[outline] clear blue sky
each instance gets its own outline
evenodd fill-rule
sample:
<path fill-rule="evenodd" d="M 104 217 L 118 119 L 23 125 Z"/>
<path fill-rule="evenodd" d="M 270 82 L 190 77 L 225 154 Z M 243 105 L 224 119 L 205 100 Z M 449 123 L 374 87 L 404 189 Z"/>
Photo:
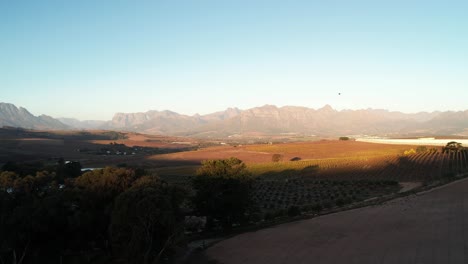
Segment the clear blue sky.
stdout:
<path fill-rule="evenodd" d="M 248 108 L 265 104 L 286 105 L 297 105 L 316 108 L 329 104 L 336 109 L 382 108 L 396 111 L 411 112 L 441 110 L 468 110 L 468 1 L 414 1 L 408 0 L 374 1 L 334 1 L 214 0 L 122 1 L 114 0 L 46 1 L 0 0 L 0 102 L 7 102 L 26 107 L 35 115 L 46 114 L 56 117 L 75 117 L 81 119 L 110 119 L 115 112 L 136 112 L 167 109 L 186 114 L 203 114 L 231 107 Z"/>

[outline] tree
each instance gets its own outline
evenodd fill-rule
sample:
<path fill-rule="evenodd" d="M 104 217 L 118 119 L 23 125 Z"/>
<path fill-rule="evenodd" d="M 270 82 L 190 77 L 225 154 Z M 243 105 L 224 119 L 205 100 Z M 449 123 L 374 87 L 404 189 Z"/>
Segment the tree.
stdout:
<path fill-rule="evenodd" d="M 425 146 L 418 146 L 416 149 L 416 153 L 423 153 L 428 151 L 427 147 Z"/>
<path fill-rule="evenodd" d="M 293 216 L 297 216 L 301 214 L 301 211 L 299 207 L 295 205 L 288 207 L 288 216 L 295 217 Z"/>
<path fill-rule="evenodd" d="M 77 205 L 79 209 L 74 216 L 74 220 L 77 224 L 86 241 L 93 241 L 108 251 L 109 238 L 109 234 L 108 230 L 111 219 L 112 209 L 114 205 L 114 201 L 118 195 L 130 188 L 136 179 L 135 171 L 131 169 L 107 167 L 106 168 L 87 172 L 75 179 L 74 183 L 77 188 Z"/>
<path fill-rule="evenodd" d="M 117 197 L 112 214 L 111 231 L 111 236 L 114 252 L 122 257 L 126 259 L 127 263 L 157 263 L 162 255 L 167 251 L 173 248 L 179 242 L 183 232 L 183 216 L 180 209 L 182 203 L 186 196 L 186 192 L 179 187 L 169 185 L 158 178 L 154 176 L 146 176 L 141 178 L 128 190 L 122 193 Z"/>
<path fill-rule="evenodd" d="M 13 188 L 15 180 L 19 178 L 19 177 L 15 172 L 9 171 L 5 171 L 0 173 L 0 190 L 8 190 L 9 188 Z"/>
<path fill-rule="evenodd" d="M 213 226 L 214 220 L 218 220 L 224 229 L 230 229 L 233 224 L 242 224 L 246 219 L 246 214 L 249 208 L 252 204 L 251 195 L 251 186 L 252 178 L 245 165 L 242 161 L 236 158 L 228 158 L 230 159 L 212 160 L 207 160 L 202 162 L 202 166 L 197 172 L 197 174 L 193 181 L 193 186 L 196 192 L 194 199 L 194 204 L 198 212 L 202 215 L 207 216 L 207 223 L 208 227 Z"/>
<path fill-rule="evenodd" d="M 456 142 L 454 141 L 450 141 L 452 142 L 448 142 L 445 147 L 444 147 L 442 152 L 444 153 L 447 152 L 447 153 L 454 152 L 456 153 L 457 152 L 464 149 L 464 148 L 461 143 Z"/>
<path fill-rule="evenodd" d="M 63 191 L 56 188 L 53 185 L 55 173 L 44 172 L 37 172 L 35 176 L 29 175 L 23 178 L 16 178 L 13 186 L 14 192 L 11 193 L 0 191 L 0 237 L 2 238 L 0 244 L 0 258 L 9 263 L 42 263 L 58 261 L 71 237 L 68 235 L 69 204 L 63 195 Z"/>
<path fill-rule="evenodd" d="M 57 165 L 56 173 L 58 178 L 62 181 L 67 178 L 75 178 L 81 175 L 81 169 L 82 167 L 80 163 L 78 162 L 73 161 L 65 163 L 62 157 L 58 162 Z"/>
<path fill-rule="evenodd" d="M 349 137 L 343 136 L 344 137 L 339 137 L 339 140 L 344 141 L 348 141 L 349 139 Z"/>
<path fill-rule="evenodd" d="M 2 170 L 5 171 L 15 172 L 19 170 L 19 169 L 18 165 L 15 162 L 9 161 L 7 162 L 2 166 Z"/>
<path fill-rule="evenodd" d="M 282 160 L 283 159 L 283 155 L 279 154 L 273 154 L 272 157 L 272 162 L 278 162 Z"/>
<path fill-rule="evenodd" d="M 89 190 L 103 192 L 109 192 L 113 195 L 119 194 L 129 188 L 136 179 L 136 175 L 134 169 L 120 168 L 107 167 L 103 169 L 90 171 L 85 173 L 76 179 L 75 184 L 77 186 Z"/>

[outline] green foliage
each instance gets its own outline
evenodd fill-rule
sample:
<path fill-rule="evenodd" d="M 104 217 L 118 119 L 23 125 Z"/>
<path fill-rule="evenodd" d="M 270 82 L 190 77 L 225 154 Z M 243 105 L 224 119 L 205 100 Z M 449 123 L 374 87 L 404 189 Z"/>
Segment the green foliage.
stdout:
<path fill-rule="evenodd" d="M 183 217 L 180 211 L 180 207 L 186 196 L 186 192 L 181 188 L 168 185 L 156 177 L 145 176 L 141 178 L 129 189 L 119 195 L 116 199 L 112 214 L 111 231 L 112 244 L 115 251 L 129 263 L 154 263 L 158 261 L 165 251 L 171 250 L 180 240 L 183 234 Z"/>
<path fill-rule="evenodd" d="M 202 166 L 197 171 L 197 176 L 213 178 L 234 179 L 245 179 L 250 178 L 250 174 L 247 169 L 245 164 L 240 160 L 236 158 L 232 157 L 228 159 L 208 160 L 202 161 Z"/>
<path fill-rule="evenodd" d="M 292 216 L 291 217 L 295 216 L 300 215 L 301 211 L 299 207 L 294 205 L 288 208 L 288 216 Z"/>
<path fill-rule="evenodd" d="M 348 141 L 349 139 L 349 137 L 343 136 L 344 137 L 339 137 L 339 140 L 344 141 Z"/>
<path fill-rule="evenodd" d="M 418 146 L 416 149 L 416 153 L 423 153 L 428 151 L 427 147 L 425 146 Z"/>
<path fill-rule="evenodd" d="M 2 167 L 2 171 L 4 171 L 17 172 L 19 169 L 19 167 L 15 162 L 9 161 L 5 163 Z"/>
<path fill-rule="evenodd" d="M 79 162 L 75 162 L 73 161 L 65 163 L 63 159 L 60 159 L 57 166 L 56 171 L 57 176 L 60 180 L 62 182 L 67 178 L 75 178 L 81 175 L 81 165 Z"/>
<path fill-rule="evenodd" d="M 452 141 L 451 141 L 447 143 L 446 146 L 448 148 L 461 148 L 462 146 L 462 144 L 458 142 Z"/>
<path fill-rule="evenodd" d="M 15 179 L 12 193 L 5 192 L 0 190 L 0 236 L 2 240 L 0 244 L 0 258 L 9 263 L 13 263 L 16 255 L 20 263 L 19 258 L 23 258 L 24 263 L 46 263 L 52 260 L 59 262 L 59 257 L 70 244 L 72 240 L 71 235 L 65 231 L 72 230 L 69 224 L 69 218 L 71 211 L 66 195 L 66 191 L 59 189 L 55 182 L 55 173 L 45 172 L 39 172 L 34 176 L 29 175 L 22 178 L 18 177 Z"/>
<path fill-rule="evenodd" d="M 293 206 L 297 206 L 302 211 L 313 211 L 317 212 L 334 205 L 341 206 L 357 201 L 361 201 L 372 197 L 395 192 L 400 189 L 397 181 L 385 180 L 316 180 L 309 176 L 295 177 L 284 176 L 283 178 L 269 179 L 262 177 L 257 178 L 253 186 L 254 190 L 253 200 L 264 213 L 270 213 L 282 209 L 289 209 Z"/>
<path fill-rule="evenodd" d="M 75 185 L 86 190 L 110 193 L 115 194 L 119 193 L 129 188 L 136 179 L 135 171 L 133 169 L 121 168 L 106 167 L 106 168 L 97 170 L 89 171 L 85 173 L 79 177 L 75 180 Z"/>
<path fill-rule="evenodd" d="M 30 175 L 34 175 L 38 172 L 45 171 L 55 172 L 57 179 L 62 184 L 66 178 L 75 178 L 81 175 L 81 164 L 78 162 L 67 162 L 62 158 L 60 158 L 56 165 L 50 165 L 46 166 L 40 162 L 27 162 L 17 163 L 9 161 L 3 165 L 2 169 L 4 171 L 14 172 L 21 177 L 25 177 Z"/>
<path fill-rule="evenodd" d="M 0 173 L 0 190 L 4 190 L 5 191 L 8 189 L 13 187 L 14 186 L 14 182 L 20 177 L 14 172 L 10 171 L 5 171 Z"/>
<path fill-rule="evenodd" d="M 43 163 L 39 162 L 28 162 L 18 163 L 9 161 L 2 166 L 2 170 L 5 171 L 9 171 L 14 172 L 21 176 L 34 175 L 37 171 L 41 171 L 45 169 L 45 167 Z"/>
<path fill-rule="evenodd" d="M 438 149 L 434 147 L 431 148 L 427 150 L 432 153 L 437 153 L 438 151 Z"/>
<path fill-rule="evenodd" d="M 181 226 L 183 218 L 179 208 L 186 195 L 185 190 L 171 186 L 154 177 L 145 176 L 139 177 L 144 171 L 125 168 L 107 168 L 86 173 L 76 178 L 66 178 L 63 184 L 59 184 L 60 177 L 56 173 L 56 168 L 52 167 L 50 171 L 39 171 L 25 176 L 9 171 L 0 172 L 0 263 L 88 263 L 95 260 L 98 255 L 100 260 L 114 257 L 126 257 L 125 263 L 131 262 L 126 256 L 138 256 L 132 259 L 134 263 L 152 263 L 179 242 L 183 230 Z M 24 171 L 21 164 L 17 164 L 18 170 Z M 111 244 L 115 246 L 116 251 L 111 251 Z M 65 162 L 59 162 L 59 166 L 65 166 Z M 125 240 L 131 236 L 131 240 Z"/>
<path fill-rule="evenodd" d="M 446 145 L 442 150 L 443 153 L 448 152 L 455 152 L 455 153 L 459 151 L 465 150 L 467 149 L 463 147 L 461 143 L 453 141 L 449 142 Z"/>
<path fill-rule="evenodd" d="M 197 175 L 193 181 L 193 187 L 197 191 L 193 201 L 196 208 L 199 213 L 208 217 L 208 226 L 212 226 L 215 219 L 219 221 L 224 229 L 230 229 L 233 224 L 242 224 L 246 219 L 246 214 L 252 203 L 251 198 L 251 187 L 252 179 L 243 162 L 236 158 L 231 158 L 222 160 L 208 160 L 202 162 L 202 167 L 197 171 Z"/>

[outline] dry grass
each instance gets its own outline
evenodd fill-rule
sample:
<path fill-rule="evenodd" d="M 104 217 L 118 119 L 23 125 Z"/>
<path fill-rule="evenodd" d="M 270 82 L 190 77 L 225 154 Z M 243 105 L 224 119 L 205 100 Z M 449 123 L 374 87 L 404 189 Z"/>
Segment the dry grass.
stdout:
<path fill-rule="evenodd" d="M 378 144 L 350 141 L 317 141 L 315 142 L 290 143 L 267 145 L 269 144 L 238 146 L 226 146 L 212 147 L 196 151 L 192 151 L 152 156 L 151 159 L 158 160 L 174 160 L 182 162 L 186 162 L 199 163 L 203 160 L 210 159 L 222 159 L 232 157 L 236 157 L 248 164 L 263 163 L 267 163 L 271 162 L 273 154 L 279 154 L 283 155 L 283 161 L 287 161 L 295 157 L 299 157 L 304 160 L 318 160 L 344 158 L 354 157 L 359 158 L 369 158 L 393 155 L 399 155 L 412 146 Z"/>

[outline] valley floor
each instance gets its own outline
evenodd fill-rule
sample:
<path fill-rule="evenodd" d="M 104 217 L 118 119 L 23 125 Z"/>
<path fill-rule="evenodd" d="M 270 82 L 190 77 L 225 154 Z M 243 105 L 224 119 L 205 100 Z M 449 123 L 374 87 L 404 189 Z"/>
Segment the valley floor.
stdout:
<path fill-rule="evenodd" d="M 249 233 L 242 234 L 217 243 L 206 251 L 209 258 L 226 264 L 235 263 L 270 263 L 312 263 L 316 264 L 333 263 L 354 263 L 358 264 L 395 263 L 468 263 L 468 180 L 465 179 L 427 192 L 390 201 L 380 205 L 351 210 L 286 224 Z"/>

